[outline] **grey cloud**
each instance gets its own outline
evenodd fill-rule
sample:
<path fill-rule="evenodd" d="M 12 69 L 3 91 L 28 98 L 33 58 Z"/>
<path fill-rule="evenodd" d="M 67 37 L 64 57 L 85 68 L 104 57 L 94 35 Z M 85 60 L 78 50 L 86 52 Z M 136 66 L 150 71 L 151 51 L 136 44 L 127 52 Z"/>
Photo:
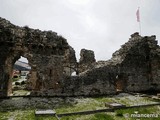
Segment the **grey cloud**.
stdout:
<path fill-rule="evenodd" d="M 0 9 L 0 16 L 5 18 L 9 20 L 14 24 L 22 26 L 27 25 L 33 28 L 38 28 L 42 30 L 52 30 L 65 37 L 71 45 L 76 51 L 77 56 L 79 59 L 79 52 L 81 48 L 85 48 L 94 50 L 96 55 L 96 59 L 101 60 L 101 59 L 106 60 L 110 58 L 113 52 L 120 48 L 121 45 L 128 41 L 128 39 L 133 32 L 139 31 L 139 26 L 136 20 L 136 16 L 135 14 L 139 5 L 140 7 L 141 19 L 142 31 L 142 35 L 149 35 L 156 34 L 158 39 L 160 39 L 160 24 L 159 22 L 160 18 L 159 14 L 160 8 L 159 9 L 160 1 L 158 0 L 99 0 L 67 0 L 1 0 Z M 81 3 L 78 5 L 78 1 Z"/>

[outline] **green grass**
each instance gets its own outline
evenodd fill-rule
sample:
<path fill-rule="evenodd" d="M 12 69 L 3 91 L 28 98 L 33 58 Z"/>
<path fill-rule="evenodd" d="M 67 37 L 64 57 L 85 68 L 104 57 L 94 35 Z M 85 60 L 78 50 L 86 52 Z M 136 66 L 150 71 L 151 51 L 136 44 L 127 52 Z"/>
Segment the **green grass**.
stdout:
<path fill-rule="evenodd" d="M 90 98 L 75 98 L 73 104 L 69 103 L 65 103 L 54 108 L 57 114 L 63 113 L 74 112 L 84 111 L 91 110 L 103 109 L 106 108 L 105 105 L 106 102 L 115 102 L 124 104 L 129 105 L 145 104 L 149 104 L 154 102 L 150 99 L 143 97 L 133 98 L 129 98 L 129 96 L 124 96 L 126 97 L 108 97 Z M 88 115 L 78 115 L 62 117 L 61 120 L 125 120 L 127 119 L 123 116 L 127 113 L 130 115 L 138 111 L 138 113 L 143 114 L 149 114 L 153 113 L 156 114 L 160 114 L 160 106 L 155 106 L 153 107 L 140 108 L 124 109 L 125 110 L 120 109 L 115 111 L 116 112 L 99 113 Z M 13 118 L 13 120 L 56 120 L 56 118 L 52 116 L 53 117 L 35 117 L 34 113 L 34 109 L 30 110 L 19 110 L 3 112 L 0 112 L 0 120 L 7 120 Z M 151 120 L 155 119 L 156 120 L 156 118 L 142 118 L 139 120 Z M 134 120 L 137 118 L 133 118 L 129 117 L 128 120 Z M 10 107 L 9 105 L 7 108 Z"/>
<path fill-rule="evenodd" d="M 114 120 L 112 116 L 104 113 L 98 113 L 94 115 L 95 116 L 90 119 L 91 120 Z"/>
<path fill-rule="evenodd" d="M 15 110 L 15 111 L 1 112 L 0 113 L 0 120 L 7 120 L 12 118 L 14 120 L 34 120 L 35 119 L 34 112 L 33 110 Z"/>
<path fill-rule="evenodd" d="M 140 114 L 152 114 L 152 113 L 156 114 L 160 114 L 160 106 L 153 106 L 155 107 L 140 108 L 136 108 L 121 110 L 123 109 L 117 110 L 114 112 L 103 113 L 99 113 L 88 115 L 77 115 L 71 116 L 61 117 L 61 120 L 126 120 L 126 118 L 124 116 L 127 112 L 129 115 L 134 114 L 136 110 Z M 55 120 L 57 119 L 53 116 L 49 117 L 50 116 L 40 117 L 42 116 L 36 117 L 35 118 L 34 111 L 35 110 L 16 110 L 14 111 L 0 112 L 0 120 L 8 120 L 9 118 L 15 120 Z M 140 118 L 140 120 L 160 120 L 160 118 Z M 134 120 L 137 118 L 132 118 L 129 116 L 127 119 L 130 120 Z"/>
<path fill-rule="evenodd" d="M 53 116 L 48 116 L 42 117 L 39 116 L 35 117 L 35 120 L 57 120 L 57 118 Z"/>
<path fill-rule="evenodd" d="M 58 112 L 56 113 L 61 113 L 74 112 L 85 111 L 90 110 L 94 110 L 106 108 L 105 107 L 103 102 L 99 102 L 91 98 L 84 98 L 82 99 L 78 99 L 76 104 L 70 105 L 72 104 L 66 104 L 62 105 L 57 108 L 54 109 Z"/>
<path fill-rule="evenodd" d="M 124 109 L 116 110 L 115 113 L 115 117 L 114 118 L 119 120 L 123 119 L 121 120 L 125 119 L 125 115 L 128 114 L 129 115 L 128 119 L 133 120 L 137 119 L 136 118 L 132 118 L 131 114 L 137 114 L 135 113 L 140 114 L 160 114 L 160 106 L 155 106 L 151 107 L 147 107 L 137 108 L 126 109 L 122 110 Z M 160 120 L 160 118 L 152 117 L 154 118 L 149 117 L 151 118 L 144 118 L 146 117 L 142 118 L 144 117 L 140 118 L 140 120 Z"/>

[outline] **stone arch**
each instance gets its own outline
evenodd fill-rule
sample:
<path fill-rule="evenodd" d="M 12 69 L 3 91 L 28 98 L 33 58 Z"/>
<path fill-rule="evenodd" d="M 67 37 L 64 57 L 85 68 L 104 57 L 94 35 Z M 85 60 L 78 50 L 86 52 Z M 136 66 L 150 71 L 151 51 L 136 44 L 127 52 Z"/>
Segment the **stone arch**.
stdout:
<path fill-rule="evenodd" d="M 63 78 L 63 63 L 65 58 L 64 58 L 66 51 L 71 50 L 75 51 L 68 44 L 66 40 L 66 39 L 61 36 L 58 36 L 57 33 L 50 31 L 42 31 L 35 29 L 35 30 L 28 27 L 19 27 L 12 24 L 8 21 L 2 18 L 0 18 L 0 70 L 0 97 L 4 97 L 8 95 L 11 91 L 10 86 L 11 88 L 11 71 L 12 73 L 14 63 L 22 56 L 28 59 L 30 65 L 32 69 L 31 68 L 31 73 L 28 87 L 32 90 L 31 95 L 37 95 L 35 91 L 40 91 L 42 92 L 49 89 L 53 89 L 55 91 L 61 91 L 62 82 Z M 73 59 L 76 63 L 76 59 L 72 57 L 73 58 L 66 58 L 69 59 Z M 67 53 L 70 55 L 72 53 Z M 75 53 L 73 52 L 72 52 L 73 55 Z M 66 60 L 69 61 L 73 61 L 71 60 Z"/>
<path fill-rule="evenodd" d="M 1 74 L 5 74 L 5 76 L 7 76 L 0 79 L 4 81 L 2 82 L 6 84 L 1 85 L 1 89 L 3 90 L 4 94 L 8 95 L 12 93 L 12 75 L 13 67 L 15 63 L 21 56 L 27 58 L 28 61 L 30 66 L 31 66 L 32 69 L 33 64 L 33 60 L 31 59 L 33 59 L 31 55 L 29 55 L 29 50 L 26 51 L 26 49 L 28 49 L 27 47 L 22 45 L 23 44 L 18 44 L 17 46 L 17 42 L 13 47 L 13 48 L 10 48 L 10 45 L 9 47 L 7 43 L 5 46 L 8 50 L 10 50 L 8 53 L 8 55 L 7 53 L 4 60 L 1 60 L 3 64 L 3 68 L 2 68 L 4 71 L 5 72 Z M 33 78 L 35 79 L 31 81 L 36 81 L 37 78 Z M 31 75 L 32 73 L 33 69 L 32 71 L 31 69 Z M 5 56 L 3 55 L 2 55 L 3 57 Z M 13 49 L 11 50 L 9 49 Z"/>

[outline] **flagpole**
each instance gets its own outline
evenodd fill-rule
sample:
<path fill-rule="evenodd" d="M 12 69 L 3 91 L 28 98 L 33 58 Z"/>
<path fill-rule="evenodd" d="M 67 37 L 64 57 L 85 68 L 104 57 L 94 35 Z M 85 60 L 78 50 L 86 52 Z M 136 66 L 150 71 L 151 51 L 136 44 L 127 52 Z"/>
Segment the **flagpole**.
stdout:
<path fill-rule="evenodd" d="M 139 22 L 139 26 L 140 34 L 141 36 L 141 22 Z"/>
<path fill-rule="evenodd" d="M 139 24 L 140 36 L 141 34 L 141 24 L 140 11 L 140 7 L 138 8 L 139 10 Z"/>
<path fill-rule="evenodd" d="M 138 7 L 138 9 L 136 13 L 137 21 L 139 24 L 139 33 L 141 36 L 141 26 L 140 13 L 140 7 Z"/>

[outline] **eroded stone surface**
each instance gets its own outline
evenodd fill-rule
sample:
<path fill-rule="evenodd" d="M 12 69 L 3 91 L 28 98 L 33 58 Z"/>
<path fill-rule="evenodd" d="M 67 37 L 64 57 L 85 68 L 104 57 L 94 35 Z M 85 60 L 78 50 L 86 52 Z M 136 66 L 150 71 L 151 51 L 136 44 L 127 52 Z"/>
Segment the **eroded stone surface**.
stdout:
<path fill-rule="evenodd" d="M 134 91 L 138 92 L 151 90 L 149 91 L 160 91 L 160 72 L 159 74 L 160 68 L 160 48 L 157 44 L 157 41 L 155 36 L 148 36 L 142 37 L 137 33 L 136 33 L 132 35 L 128 42 L 123 45 L 122 46 L 119 50 L 115 52 L 110 60 L 106 61 L 97 62 L 94 69 L 92 70 L 86 71 L 85 75 L 88 76 L 92 76 L 94 79 L 94 75 L 98 79 L 104 78 L 114 84 L 115 88 L 122 91 Z"/>
<path fill-rule="evenodd" d="M 93 69 L 91 68 L 95 65 L 94 64 L 96 61 L 94 53 L 94 51 L 85 49 L 82 49 L 80 52 L 80 57 L 78 69 L 79 71 L 78 72 L 80 73 L 85 71 L 89 69 Z"/>
<path fill-rule="evenodd" d="M 57 33 L 50 31 L 41 31 L 37 29 L 32 29 L 28 27 L 19 27 L 12 24 L 8 21 L 2 18 L 0 18 L 0 70 L 0 96 L 6 96 L 6 95 L 11 93 L 11 77 L 14 63 L 22 56 L 28 59 L 29 63 L 30 67 L 31 65 L 30 77 L 28 81 L 28 88 L 34 91 L 40 91 L 43 89 L 52 89 L 57 90 L 62 88 L 61 84 L 63 77 L 63 72 L 64 64 L 70 64 L 70 60 L 72 63 L 76 63 L 76 59 L 74 53 L 75 53 L 73 49 L 68 44 L 66 40 L 66 39 L 61 36 L 57 35 Z"/>
<path fill-rule="evenodd" d="M 98 61 L 97 63 L 94 57 L 94 52 L 90 50 L 82 49 L 81 54 L 80 62 L 78 63 L 76 62 L 75 53 L 74 49 L 67 43 L 66 39 L 61 36 L 58 36 L 57 33 L 50 31 L 44 31 L 36 30 L 26 27 L 19 27 L 12 24 L 8 21 L 4 19 L 0 18 L 0 85 L 0 95 L 1 97 L 5 96 L 11 92 L 11 75 L 15 61 L 19 59 L 21 55 L 22 56 L 28 59 L 29 63 L 31 67 L 30 76 L 28 82 L 28 88 L 32 90 L 31 95 L 51 96 L 54 95 L 75 96 L 82 95 L 95 95 L 114 94 L 118 91 L 126 91 L 138 92 L 151 90 L 160 91 L 160 48 L 157 44 L 156 37 L 154 36 L 149 36 L 141 37 L 138 33 L 134 33 L 129 40 L 129 41 L 122 45 L 120 49 L 114 53 L 111 59 L 107 61 Z M 81 73 L 77 76 L 71 76 L 72 72 Z"/>

